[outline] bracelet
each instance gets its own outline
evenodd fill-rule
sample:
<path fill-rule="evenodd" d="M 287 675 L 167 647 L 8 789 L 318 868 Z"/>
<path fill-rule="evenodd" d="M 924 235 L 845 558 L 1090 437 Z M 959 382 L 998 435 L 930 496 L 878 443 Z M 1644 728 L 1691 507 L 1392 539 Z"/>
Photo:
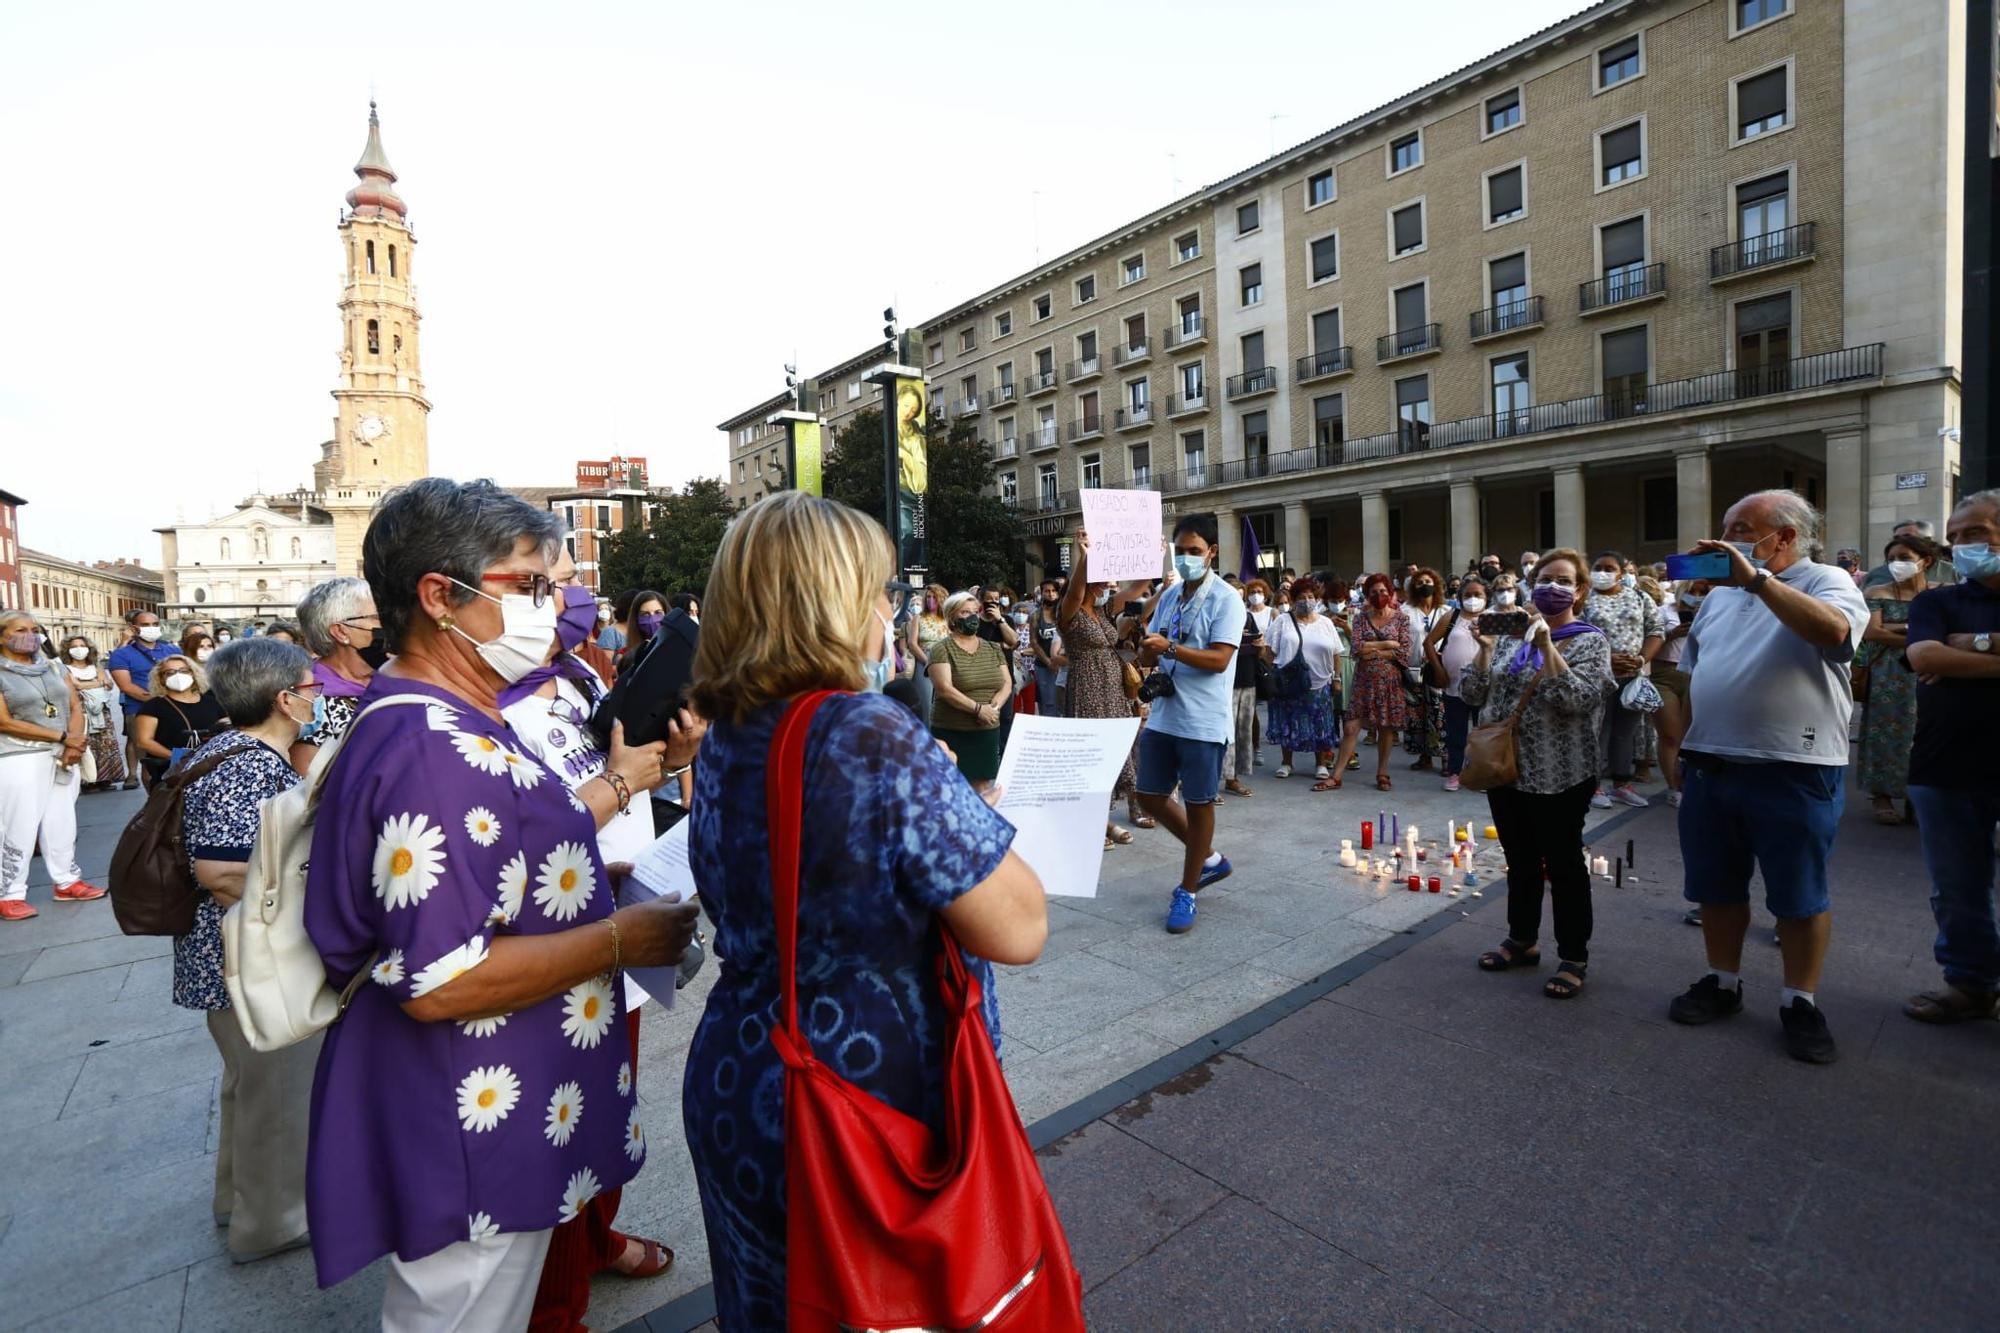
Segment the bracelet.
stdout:
<path fill-rule="evenodd" d="M 622 945 L 620 929 L 614 917 L 608 916 L 603 920 L 610 930 L 613 950 L 613 957 L 610 971 L 614 975 L 622 969 Z"/>
<path fill-rule="evenodd" d="M 621 776 L 612 770 L 606 769 L 600 776 L 613 789 L 617 804 L 617 812 L 622 815 L 628 811 L 630 803 L 630 788 Z"/>
<path fill-rule="evenodd" d="M 663 781 L 676 779 L 691 770 L 693 764 L 689 763 L 675 769 L 663 771 Z"/>

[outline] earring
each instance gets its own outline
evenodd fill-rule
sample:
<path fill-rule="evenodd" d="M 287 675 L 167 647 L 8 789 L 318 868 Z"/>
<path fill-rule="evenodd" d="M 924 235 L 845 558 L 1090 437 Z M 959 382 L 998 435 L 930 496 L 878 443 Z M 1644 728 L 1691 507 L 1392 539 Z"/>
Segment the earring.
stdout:
<path fill-rule="evenodd" d="M 455 628 L 455 622 L 452 616 L 448 613 L 439 617 L 437 623 L 441 630 L 449 631 Z"/>

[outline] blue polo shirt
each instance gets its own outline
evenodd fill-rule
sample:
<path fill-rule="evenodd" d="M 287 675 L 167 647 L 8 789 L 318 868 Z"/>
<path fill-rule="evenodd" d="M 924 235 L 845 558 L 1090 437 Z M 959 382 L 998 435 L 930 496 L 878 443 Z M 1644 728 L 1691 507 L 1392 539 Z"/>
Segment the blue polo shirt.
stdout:
<path fill-rule="evenodd" d="M 181 655 L 179 647 L 163 639 L 150 646 L 137 639 L 115 650 L 108 659 L 108 669 L 129 671 L 134 686 L 142 691 L 148 688 L 153 667 L 162 660 Z M 123 711 L 128 718 L 137 712 L 141 704 L 121 692 L 120 698 Z"/>
<path fill-rule="evenodd" d="M 2000 727 L 2000 678 L 1952 678 L 1916 686 L 1917 717 L 1908 778 L 1911 785 L 1988 790 L 2000 787 L 2000 775 L 1993 763 L 1993 738 Z M 1944 641 L 1952 634 L 1988 634 L 2000 641 L 2000 592 L 1975 580 L 1924 590 L 1910 605 L 1907 644 Z"/>
<path fill-rule="evenodd" d="M 1233 663 L 1218 672 L 1205 671 L 1186 663 L 1162 659 L 1157 668 L 1173 676 L 1176 695 L 1153 700 L 1147 725 L 1150 729 L 1185 738 L 1227 744 L 1232 734 Z M 1151 617 L 1148 629 L 1188 647 L 1203 649 L 1217 646 L 1240 647 L 1247 613 L 1243 599 L 1212 572 L 1194 587 L 1193 595 L 1182 595 L 1189 585 L 1179 583 L 1162 594 Z"/>

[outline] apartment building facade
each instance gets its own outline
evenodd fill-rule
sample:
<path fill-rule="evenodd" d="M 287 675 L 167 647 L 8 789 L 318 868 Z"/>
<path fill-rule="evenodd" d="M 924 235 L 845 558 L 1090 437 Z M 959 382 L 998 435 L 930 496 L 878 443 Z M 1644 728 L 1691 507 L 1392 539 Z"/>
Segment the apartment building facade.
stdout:
<path fill-rule="evenodd" d="M 1044 568 L 1058 567 L 1083 487 L 1158 488 L 1171 512 L 1215 511 L 1232 568 L 1246 522 L 1270 563 L 1353 573 L 1406 561 L 1461 569 L 1481 552 L 1573 545 L 1653 558 L 1714 533 L 1732 500 L 1761 486 L 1795 486 L 1828 512 L 1827 546 L 1877 550 L 1898 518 L 1944 519 L 1957 487 L 1963 13 L 1951 0 L 1609 0 L 959 305 L 922 326 L 934 408 L 975 417 L 997 460 L 996 486 L 1028 514 Z"/>
<path fill-rule="evenodd" d="M 718 424 L 728 440 L 726 483 L 729 496 L 742 507 L 788 485 L 784 471 L 787 434 L 783 424 L 771 421 L 774 413 L 794 409 L 790 393 L 781 393 Z M 861 411 L 881 405 L 882 388 L 861 378 L 890 359 L 883 344 L 879 343 L 806 379 L 806 384 L 823 427 L 823 448 L 831 450 L 835 437 Z"/>
<path fill-rule="evenodd" d="M 163 614 L 164 590 L 161 575 L 133 561 L 122 559 L 85 564 L 31 549 L 19 549 L 19 561 L 24 590 L 22 604 L 36 615 L 44 631 L 59 645 L 67 638 L 83 634 L 106 656 L 120 644 L 125 615 L 138 609 Z"/>

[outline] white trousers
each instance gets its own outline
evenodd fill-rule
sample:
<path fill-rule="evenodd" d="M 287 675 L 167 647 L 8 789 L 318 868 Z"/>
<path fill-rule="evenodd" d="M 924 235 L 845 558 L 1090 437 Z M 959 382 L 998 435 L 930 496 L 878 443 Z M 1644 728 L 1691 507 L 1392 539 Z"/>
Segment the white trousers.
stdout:
<path fill-rule="evenodd" d="M 38 839 L 53 883 L 61 887 L 81 878 L 75 859 L 76 827 L 76 804 L 81 778 L 72 770 L 70 782 L 57 784 L 53 753 L 19 753 L 0 757 L 0 900 L 20 900 L 26 898 L 30 863 Z"/>
<path fill-rule="evenodd" d="M 502 1233 L 484 1240 L 458 1242 L 412 1263 L 391 1255 L 381 1317 L 382 1333 L 506 1333 L 527 1328 L 552 1231 Z"/>

